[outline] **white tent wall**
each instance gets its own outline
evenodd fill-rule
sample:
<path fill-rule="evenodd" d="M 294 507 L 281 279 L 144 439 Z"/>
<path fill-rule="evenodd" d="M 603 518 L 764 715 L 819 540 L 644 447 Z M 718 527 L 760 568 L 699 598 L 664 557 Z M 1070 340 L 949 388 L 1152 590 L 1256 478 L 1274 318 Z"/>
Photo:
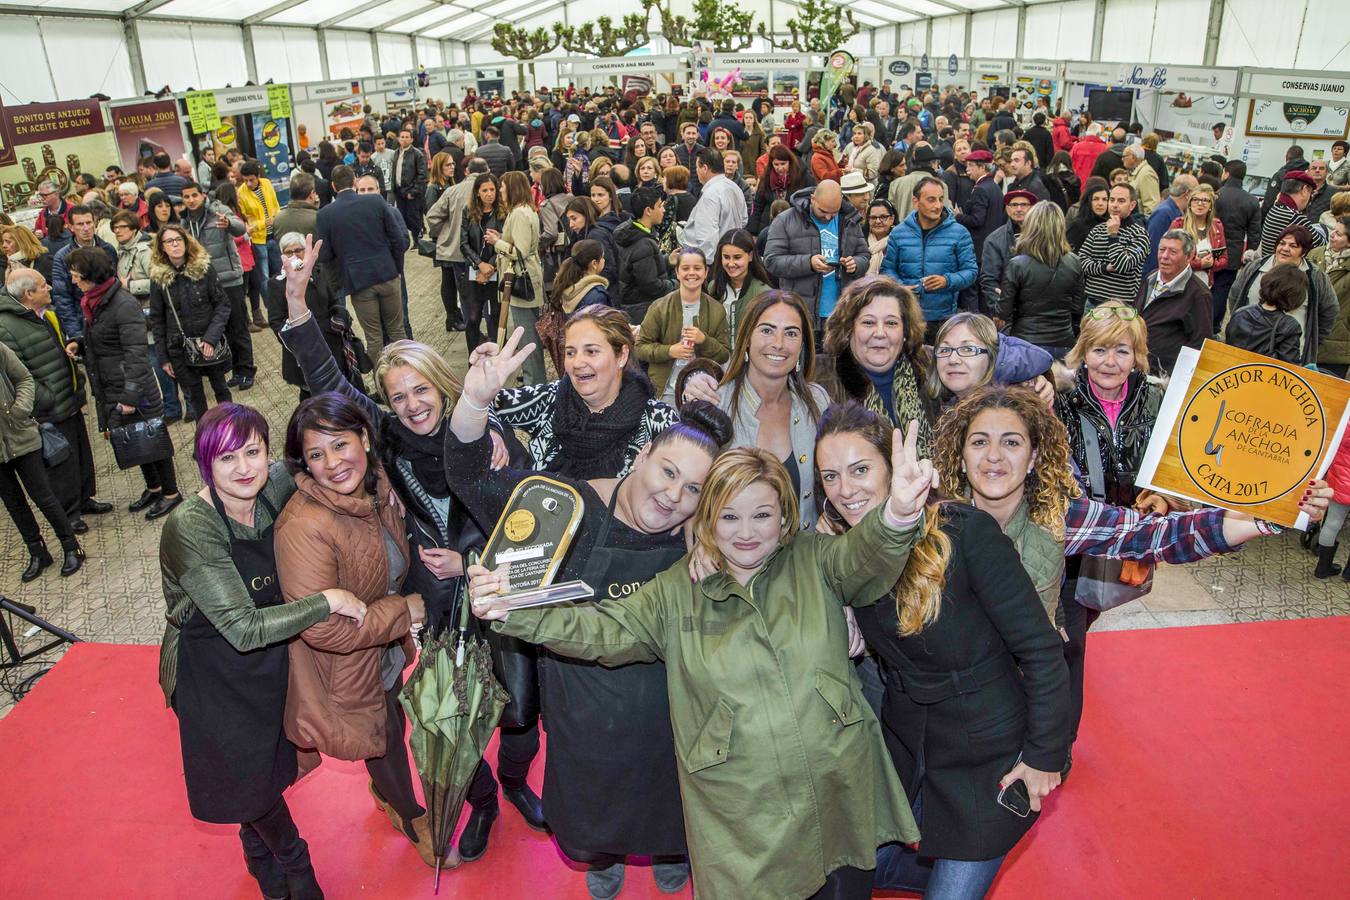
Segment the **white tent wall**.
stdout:
<path fill-rule="evenodd" d="M 147 86 L 154 91 L 167 84 L 173 91 L 182 91 L 190 87 L 202 89 L 220 87 L 226 85 L 241 86 L 249 79 L 245 57 L 242 28 L 233 26 L 197 23 L 145 21 L 138 26 L 142 58 Z"/>
<path fill-rule="evenodd" d="M 284 28 L 257 26 L 252 31 L 258 80 L 265 82 L 270 79 L 278 83 L 290 83 L 320 81 L 324 79 L 318 32 L 302 28 Z"/>
<path fill-rule="evenodd" d="M 1219 41 L 1217 64 L 1225 66 L 1240 66 L 1305 69 L 1314 71 L 1350 69 L 1350 50 L 1344 4 L 1333 0 L 1282 0 L 1277 9 L 1265 0 L 1227 0 L 1224 25 Z M 1278 15 L 1279 28 L 1273 26 L 1272 15 Z M 1295 22 L 1301 23 L 1301 27 L 1292 27 Z"/>
<path fill-rule="evenodd" d="M 416 43 L 417 64 L 430 68 L 438 68 L 447 65 L 448 61 L 445 56 L 443 45 L 437 40 L 418 37 Z"/>
<path fill-rule="evenodd" d="M 412 46 L 406 35 L 379 33 L 376 37 L 379 53 L 379 71 L 383 74 L 393 74 L 407 72 L 413 69 L 412 52 Z"/>
<path fill-rule="evenodd" d="M 1203 63 L 1205 40 L 1205 27 L 1209 10 L 1209 0 L 1106 0 L 1101 59 L 1105 61 L 1131 62 L 1144 61 L 1181 65 L 1199 65 Z M 1180 23 L 1193 23 L 1195 27 L 1185 27 Z"/>
<path fill-rule="evenodd" d="M 133 96 L 136 92 L 121 26 L 116 20 L 0 15 L 0 28 L 6 36 L 5 63 L 0 70 L 0 98 L 8 105 L 84 97 L 100 92 L 112 97 Z"/>
<path fill-rule="evenodd" d="M 331 29 L 324 32 L 330 79 L 358 78 L 376 74 L 373 51 L 368 33 Z"/>
<path fill-rule="evenodd" d="M 1073 0 L 1065 3 L 1038 3 L 1027 7 L 1023 47 L 1019 58 L 1034 59 L 1090 59 L 1096 0 Z"/>
<path fill-rule="evenodd" d="M 966 27 L 967 20 L 965 16 L 948 16 L 932 20 L 931 46 L 928 51 L 931 57 L 938 59 L 946 58 L 952 54 L 962 57 L 968 56 L 965 51 Z M 925 50 L 921 49 L 914 55 L 921 55 Z M 918 23 L 922 31 L 922 23 Z"/>
<path fill-rule="evenodd" d="M 978 13 L 971 16 L 971 28 L 969 48 L 969 56 L 975 58 L 1016 58 L 1019 14 L 1016 8 L 1001 8 Z"/>

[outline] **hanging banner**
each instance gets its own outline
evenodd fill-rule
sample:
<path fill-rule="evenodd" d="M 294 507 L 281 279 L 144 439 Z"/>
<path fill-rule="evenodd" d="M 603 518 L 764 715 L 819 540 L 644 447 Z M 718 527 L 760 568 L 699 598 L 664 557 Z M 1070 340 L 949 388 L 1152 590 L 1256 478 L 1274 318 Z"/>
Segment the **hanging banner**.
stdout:
<path fill-rule="evenodd" d="M 330 133 L 344 139 L 354 138 L 365 119 L 362 96 L 357 95 L 323 102 L 324 120 Z M 344 130 L 349 132 L 348 138 L 342 138 Z"/>
<path fill-rule="evenodd" d="M 99 100 L 34 104 L 3 109 L 0 129 L 7 137 L 6 146 L 12 150 L 12 164 L 0 168 L 0 195 L 5 213 L 28 206 L 39 183 L 50 180 L 63 195 L 69 191 L 74 180 L 83 170 L 100 174 L 110 165 L 119 164 L 117 148 L 113 135 L 106 131 Z"/>
<path fill-rule="evenodd" d="M 142 157 L 165 151 L 173 160 L 185 155 L 186 150 L 179 120 L 177 103 L 172 99 L 151 101 L 112 108 L 110 114 L 123 169 L 129 172 L 134 171 L 137 161 Z"/>
<path fill-rule="evenodd" d="M 292 172 L 290 150 L 287 140 L 289 122 L 284 118 L 276 119 L 253 115 L 255 153 L 264 170 L 264 174 L 272 183 L 280 206 L 284 207 L 289 201 L 289 180 Z"/>
<path fill-rule="evenodd" d="M 829 56 L 821 82 L 820 97 L 823 101 L 828 101 L 835 93 L 843 82 L 852 75 L 855 68 L 856 62 L 852 54 L 843 50 L 837 50 Z"/>
<path fill-rule="evenodd" d="M 269 115 L 275 119 L 289 119 L 291 115 L 291 104 L 289 88 L 287 85 L 278 85 L 274 84 L 268 86 L 268 93 Z"/>
<path fill-rule="evenodd" d="M 1249 102 L 1245 134 L 1263 137 L 1280 137 L 1314 139 L 1345 139 L 1350 131 L 1350 107 L 1324 105 L 1315 103 L 1252 99 Z"/>
<path fill-rule="evenodd" d="M 1135 117 L 1144 125 L 1144 132 L 1157 132 L 1163 139 L 1198 145 L 1214 145 L 1213 126 L 1219 123 L 1227 128 L 1232 125 L 1235 104 L 1231 96 L 1181 93 L 1161 94 L 1151 91 L 1140 91 Z"/>
<path fill-rule="evenodd" d="M 193 134 L 202 134 L 219 129 L 221 122 L 221 118 L 214 93 L 210 91 L 196 91 L 187 93 L 185 100 Z"/>
<path fill-rule="evenodd" d="M 1206 340 L 1200 351 L 1184 347 L 1173 370 L 1138 477 L 1138 485 L 1287 525 L 1306 529 L 1308 519 L 1297 507 L 1307 482 L 1324 475 L 1345 432 L 1350 382 L 1211 340 Z"/>

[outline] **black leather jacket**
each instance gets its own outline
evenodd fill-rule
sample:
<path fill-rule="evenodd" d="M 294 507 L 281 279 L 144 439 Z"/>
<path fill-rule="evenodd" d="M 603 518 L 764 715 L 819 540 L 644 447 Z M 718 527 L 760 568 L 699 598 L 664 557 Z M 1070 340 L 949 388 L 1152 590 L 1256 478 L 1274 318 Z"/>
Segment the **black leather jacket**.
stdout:
<path fill-rule="evenodd" d="M 1084 417 L 1096 429 L 1102 457 L 1106 502 L 1125 506 L 1132 505 L 1139 491 L 1134 483 L 1154 426 L 1163 393 L 1149 383 L 1141 372 L 1135 371 L 1128 377 L 1126 400 L 1113 430 L 1103 408 L 1088 383 L 1087 369 L 1083 367 L 1079 371 L 1075 388 L 1056 397 L 1056 413 L 1068 431 L 1073 457 L 1080 471 L 1080 479 L 1090 496 L 1089 469 L 1083 432 Z"/>
<path fill-rule="evenodd" d="M 1026 254 L 1013 257 L 1005 267 L 999 306 L 999 317 L 1010 323 L 1010 333 L 1038 346 L 1068 348 L 1076 341 L 1085 302 L 1084 291 L 1084 276 L 1079 258 L 1071 252 L 1064 255 L 1054 269 Z"/>

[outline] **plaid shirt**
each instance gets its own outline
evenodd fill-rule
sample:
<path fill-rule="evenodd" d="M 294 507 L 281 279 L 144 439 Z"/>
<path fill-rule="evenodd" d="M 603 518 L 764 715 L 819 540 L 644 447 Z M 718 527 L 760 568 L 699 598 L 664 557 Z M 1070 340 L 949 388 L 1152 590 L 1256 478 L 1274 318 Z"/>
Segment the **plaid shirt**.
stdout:
<path fill-rule="evenodd" d="M 1225 540 L 1222 529 L 1225 509 L 1208 508 L 1192 512 L 1175 512 L 1165 516 L 1141 516 L 1136 510 L 1106 504 L 1081 497 L 1072 501 L 1066 513 L 1065 556 L 1080 554 L 1175 564 L 1193 562 L 1218 554 L 1234 552 L 1237 548 Z"/>

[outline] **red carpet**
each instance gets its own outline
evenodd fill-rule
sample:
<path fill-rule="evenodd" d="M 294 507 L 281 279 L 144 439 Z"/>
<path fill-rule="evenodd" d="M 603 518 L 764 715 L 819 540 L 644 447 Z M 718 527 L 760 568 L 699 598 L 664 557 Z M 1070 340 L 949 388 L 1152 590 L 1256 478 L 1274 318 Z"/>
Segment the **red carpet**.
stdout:
<path fill-rule="evenodd" d="M 1350 744 L 1350 619 L 1329 619 L 1092 635 L 1086 713 L 1071 780 L 1048 804 L 1049 812 L 1005 867 L 994 897 L 1300 898 L 1345 896 L 1350 863 L 1342 845 L 1350 830 L 1350 788 L 1345 753 Z M 78 644 L 0 725 L 0 753 L 7 775 L 0 824 L 4 896 L 18 898 L 127 897 L 253 898 L 258 892 L 246 875 L 233 829 L 196 823 L 189 816 L 182 785 L 176 726 L 156 687 L 156 648 Z M 333 898 L 430 896 L 431 873 L 372 806 L 362 766 L 330 761 L 287 794 L 327 894 Z M 561 860 L 548 838 L 528 831 L 513 810 L 504 809 L 487 856 L 443 877 L 441 896 L 451 898 L 585 898 L 584 878 Z M 622 898 L 659 898 L 647 869 L 631 867 Z"/>

